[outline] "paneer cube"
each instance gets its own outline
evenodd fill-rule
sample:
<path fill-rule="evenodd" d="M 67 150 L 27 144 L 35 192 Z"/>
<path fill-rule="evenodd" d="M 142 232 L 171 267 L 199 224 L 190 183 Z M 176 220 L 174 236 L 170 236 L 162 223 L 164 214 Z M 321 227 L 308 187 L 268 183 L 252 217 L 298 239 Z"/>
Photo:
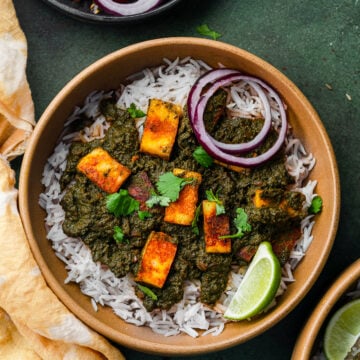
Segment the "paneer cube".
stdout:
<path fill-rule="evenodd" d="M 139 268 L 136 276 L 135 281 L 144 283 L 158 288 L 162 288 L 166 280 L 177 251 L 177 245 L 171 241 L 171 236 L 165 233 L 152 231 L 149 236 L 142 252 L 142 256 Z"/>
<path fill-rule="evenodd" d="M 107 193 L 116 193 L 121 186 L 129 176 L 131 174 L 131 170 L 126 167 L 113 158 L 112 158 L 110 154 L 102 148 L 99 147 L 94 149 L 88 154 L 81 158 L 77 165 L 77 170 L 85 175 L 100 188 Z"/>
<path fill-rule="evenodd" d="M 229 217 L 223 214 L 219 215 L 216 215 L 216 202 L 212 201 L 205 200 L 202 202 L 203 216 L 203 223 L 205 242 L 205 249 L 207 253 L 231 253 L 231 239 L 227 238 L 222 239 L 219 237 L 230 234 L 230 230 Z"/>
<path fill-rule="evenodd" d="M 256 189 L 254 193 L 253 199 L 253 203 L 256 208 L 261 209 L 259 208 L 270 207 L 277 208 L 287 213 L 288 216 L 292 218 L 298 217 L 305 216 L 304 209 L 303 205 L 305 201 L 304 195 L 299 192 L 289 191 L 278 191 L 275 189 L 266 191 L 261 189 Z"/>
<path fill-rule="evenodd" d="M 263 190 L 259 189 L 256 189 L 253 197 L 253 201 L 254 205 L 256 208 L 267 207 L 271 205 L 271 203 L 269 200 L 262 197 Z"/>
<path fill-rule="evenodd" d="M 284 265 L 288 260 L 297 240 L 301 237 L 301 227 L 296 227 L 285 231 L 281 233 L 271 242 L 273 251 L 278 258 L 281 264 Z"/>
<path fill-rule="evenodd" d="M 196 172 L 183 170 L 176 168 L 172 171 L 175 176 L 187 179 L 192 179 L 193 181 L 189 184 L 185 185 L 180 192 L 179 197 L 175 202 L 170 203 L 168 207 L 166 207 L 165 212 L 164 221 L 171 223 L 182 225 L 191 225 L 195 215 L 198 199 L 198 189 L 201 182 L 202 178 L 201 174 Z"/>
<path fill-rule="evenodd" d="M 295 191 L 286 191 L 279 206 L 282 210 L 286 211 L 290 218 L 301 217 L 306 216 L 307 212 L 306 208 L 304 207 L 305 201 L 305 197 L 302 193 Z"/>
<path fill-rule="evenodd" d="M 157 99 L 151 99 L 149 105 L 143 133 L 140 145 L 140 151 L 152 155 L 157 156 L 166 160 L 169 160 L 174 143 L 175 143 L 179 120 L 182 115 L 182 108 L 178 105 Z"/>

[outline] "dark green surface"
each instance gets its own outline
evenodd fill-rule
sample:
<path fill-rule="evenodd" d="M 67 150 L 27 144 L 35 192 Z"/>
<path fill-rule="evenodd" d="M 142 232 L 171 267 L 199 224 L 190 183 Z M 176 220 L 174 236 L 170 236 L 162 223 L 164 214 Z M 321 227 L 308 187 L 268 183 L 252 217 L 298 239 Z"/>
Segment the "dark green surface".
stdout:
<path fill-rule="evenodd" d="M 360 0 L 277 0 L 273 1 L 249 0 L 186 0 L 168 13 L 145 23 L 122 26 L 106 26 L 83 23 L 68 17 L 49 7 L 40 0 L 14 0 L 21 25 L 28 39 L 29 57 L 27 73 L 32 92 L 38 118 L 55 95 L 71 78 L 100 57 L 127 45 L 154 38 L 170 36 L 201 36 L 195 31 L 198 25 L 205 23 L 223 35 L 219 40 L 245 49 L 263 58 L 284 72 L 305 94 L 318 112 L 328 132 L 338 161 L 342 192 L 341 218 L 338 232 L 333 249 L 324 270 L 313 288 L 306 297 L 289 316 L 262 335 L 244 344 L 217 353 L 194 357 L 193 360 L 248 359 L 290 359 L 293 347 L 301 328 L 322 295 L 338 275 L 360 255 L 360 162 L 359 158 L 360 124 Z M 127 359 L 159 360 L 163 357 L 147 355 L 121 347 Z M 18 167 L 21 160 L 16 160 L 13 166 Z"/>

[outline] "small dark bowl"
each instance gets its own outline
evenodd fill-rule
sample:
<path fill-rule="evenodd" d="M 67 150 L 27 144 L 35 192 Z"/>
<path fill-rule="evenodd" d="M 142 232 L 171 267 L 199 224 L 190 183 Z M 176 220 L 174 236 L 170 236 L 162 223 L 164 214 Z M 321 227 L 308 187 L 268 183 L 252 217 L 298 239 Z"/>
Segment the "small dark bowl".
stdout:
<path fill-rule="evenodd" d="M 90 7 L 91 1 L 89 0 L 78 2 L 70 0 L 42 0 L 46 3 L 65 14 L 73 18 L 92 23 L 119 24 L 142 21 L 161 14 L 166 11 L 167 11 L 182 0 L 165 0 L 163 4 L 145 13 L 126 16 L 120 16 L 103 13 L 95 14 L 90 11 Z"/>
<path fill-rule="evenodd" d="M 324 335 L 323 332 L 326 325 L 330 319 L 331 315 L 339 305 L 339 303 L 346 293 L 352 289 L 360 279 L 360 258 L 342 272 L 336 280 L 327 291 L 311 314 L 298 338 L 293 351 L 291 360 L 306 360 L 310 359 L 316 351 L 318 343 Z"/>

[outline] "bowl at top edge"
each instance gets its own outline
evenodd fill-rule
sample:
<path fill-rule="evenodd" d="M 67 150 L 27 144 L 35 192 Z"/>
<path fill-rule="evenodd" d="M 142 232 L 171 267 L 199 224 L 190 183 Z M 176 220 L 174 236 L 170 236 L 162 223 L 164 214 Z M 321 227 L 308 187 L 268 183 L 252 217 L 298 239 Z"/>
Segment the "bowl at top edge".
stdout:
<path fill-rule="evenodd" d="M 123 24 L 136 23 L 147 20 L 167 12 L 180 2 L 182 0 L 169 0 L 163 1 L 163 3 L 152 9 L 146 12 L 131 15 L 121 16 L 108 13 L 101 11 L 95 14 L 89 9 L 92 2 L 87 0 L 85 1 L 57 0 L 42 0 L 55 9 L 75 19 L 90 23 L 109 24 Z"/>
<path fill-rule="evenodd" d="M 49 285 L 66 306 L 82 320 L 95 330 L 118 343 L 136 350 L 154 354 L 169 355 L 191 355 L 216 351 L 242 343 L 264 332 L 281 320 L 303 299 L 318 277 L 328 257 L 336 234 L 339 217 L 340 194 L 338 170 L 332 147 L 322 123 L 313 107 L 297 87 L 279 71 L 265 61 L 246 51 L 222 42 L 197 38 L 180 38 L 156 39 L 132 45 L 110 54 L 90 65 L 67 84 L 52 101 L 41 117 L 32 136 L 22 163 L 19 185 L 19 202 L 20 212 L 32 251 Z M 139 71 L 144 68 L 160 64 L 164 58 L 176 59 L 189 56 L 203 60 L 215 68 L 220 63 L 225 66 L 238 69 L 246 73 L 262 78 L 276 89 L 286 103 L 291 124 L 295 133 L 303 142 L 306 148 L 313 153 L 317 160 L 316 166 L 311 173 L 311 179 L 317 179 L 318 183 L 316 193 L 325 194 L 323 210 L 312 231 L 315 238 L 295 272 L 296 281 L 290 285 L 275 307 L 265 314 L 251 321 L 226 324 L 224 332 L 217 336 L 201 336 L 195 339 L 183 334 L 175 336 L 165 337 L 156 334 L 149 329 L 128 324 L 116 317 L 109 308 L 100 308 L 98 312 L 94 312 L 89 298 L 81 293 L 77 285 L 72 283 L 65 285 L 63 280 L 67 277 L 64 265 L 55 255 L 47 239 L 44 224 L 45 213 L 39 206 L 39 195 L 42 190 L 41 179 L 45 162 L 52 152 L 66 120 L 76 106 L 82 104 L 87 95 L 96 90 L 102 89 L 107 90 L 117 88 L 126 77 Z M 306 125 L 299 119 L 306 119 Z"/>
<path fill-rule="evenodd" d="M 315 308 L 306 322 L 296 342 L 292 356 L 292 360 L 307 360 L 323 352 L 321 345 L 322 343 L 326 326 L 330 320 L 332 314 L 343 305 L 351 299 L 346 298 L 346 294 L 354 289 L 354 288 L 360 280 L 360 259 L 359 259 L 350 265 L 342 272 L 320 300 L 318 304 Z"/>

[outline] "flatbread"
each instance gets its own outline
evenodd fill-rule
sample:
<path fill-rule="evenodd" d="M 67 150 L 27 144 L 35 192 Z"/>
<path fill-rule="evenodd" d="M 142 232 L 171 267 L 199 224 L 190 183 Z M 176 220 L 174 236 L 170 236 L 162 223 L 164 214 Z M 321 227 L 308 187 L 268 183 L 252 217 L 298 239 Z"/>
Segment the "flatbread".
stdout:
<path fill-rule="evenodd" d="M 28 82 L 26 77 L 27 43 L 23 32 L 20 27 L 12 1 L 8 0 L 3 0 L 0 5 L 0 153 L 11 159 L 23 153 L 26 147 L 27 141 L 30 136 L 35 124 L 34 115 L 34 107 Z"/>

